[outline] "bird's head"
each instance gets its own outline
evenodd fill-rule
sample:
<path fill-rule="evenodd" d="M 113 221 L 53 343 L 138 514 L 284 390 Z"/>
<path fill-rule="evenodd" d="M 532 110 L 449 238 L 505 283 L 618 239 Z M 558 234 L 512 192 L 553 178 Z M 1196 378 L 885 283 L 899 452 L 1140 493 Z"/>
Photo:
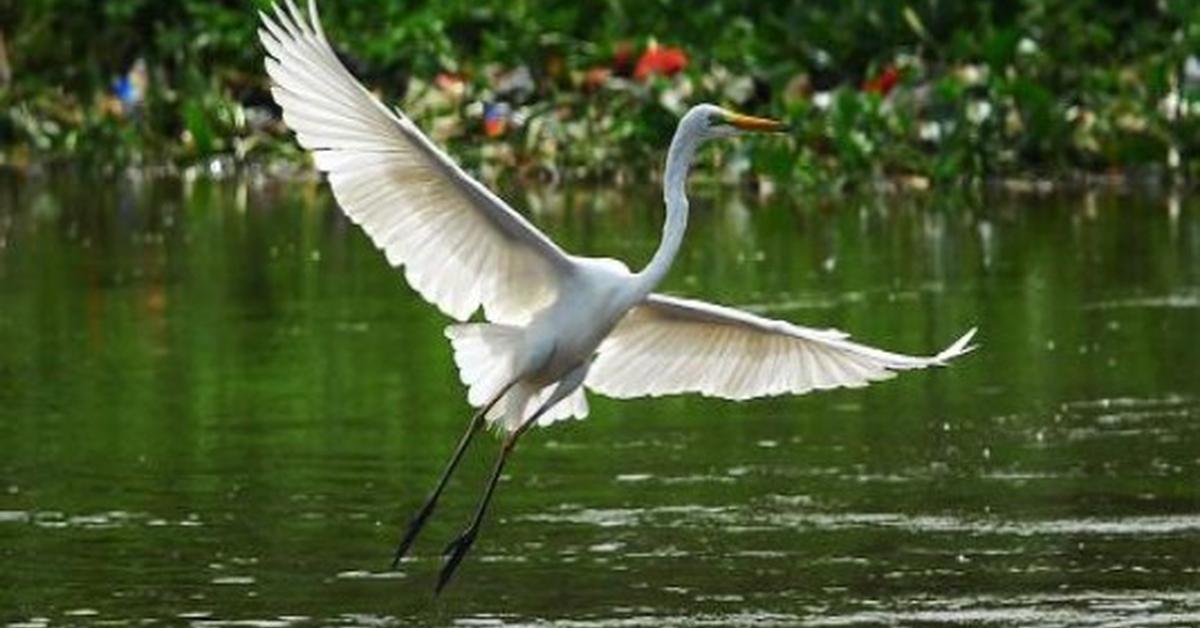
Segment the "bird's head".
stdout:
<path fill-rule="evenodd" d="M 693 128 L 699 136 L 707 139 L 732 136 L 750 133 L 785 133 L 789 128 L 786 123 L 770 119 L 740 114 L 712 104 L 702 104 L 694 107 L 686 114 L 681 125 Z"/>

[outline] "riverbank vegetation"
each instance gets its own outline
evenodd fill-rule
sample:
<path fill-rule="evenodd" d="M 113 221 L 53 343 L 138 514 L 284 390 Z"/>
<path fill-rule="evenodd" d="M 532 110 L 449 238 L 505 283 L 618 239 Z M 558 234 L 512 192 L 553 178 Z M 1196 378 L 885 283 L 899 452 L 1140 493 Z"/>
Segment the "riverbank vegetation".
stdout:
<path fill-rule="evenodd" d="M 590 1 L 551 6 L 525 0 L 493 5 L 458 0 L 434 3 L 323 3 L 325 29 L 351 68 L 387 102 L 400 106 L 464 161 L 487 176 L 507 174 L 551 182 L 562 178 L 633 181 L 654 177 L 678 113 L 703 99 L 789 120 L 796 130 L 789 139 L 748 143 L 722 154 L 716 171 L 733 178 L 752 170 L 777 183 L 836 188 L 881 181 L 917 188 L 1012 178 L 1061 181 L 1081 177 L 1186 182 L 1200 172 L 1200 2 L 1180 0 L 1129 3 L 1116 0 L 882 3 L 866 0 L 759 3 L 728 0 L 700 5 L 656 2 Z M 133 167 L 202 168 L 213 174 L 245 167 L 303 167 L 307 159 L 293 144 L 270 98 L 250 4 L 268 10 L 267 1 L 11 0 L 0 6 L 0 163 L 21 169 L 69 162 L 104 169 Z"/>

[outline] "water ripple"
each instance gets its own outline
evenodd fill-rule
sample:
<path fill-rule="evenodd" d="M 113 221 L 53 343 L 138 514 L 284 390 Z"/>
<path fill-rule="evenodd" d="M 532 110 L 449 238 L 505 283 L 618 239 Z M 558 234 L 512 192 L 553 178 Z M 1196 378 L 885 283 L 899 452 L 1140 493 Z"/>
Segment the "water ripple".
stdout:
<path fill-rule="evenodd" d="M 563 509 L 523 516 L 521 520 L 539 523 L 589 525 L 606 528 L 660 527 L 699 527 L 722 526 L 728 529 L 789 529 L 842 530 L 864 528 L 883 528 L 925 533 L 956 533 L 976 535 L 1045 536 L 1080 535 L 1111 536 L 1161 536 L 1200 532 L 1200 514 L 1034 519 L 972 518 L 947 515 L 913 515 L 893 513 L 765 512 L 758 508 L 717 507 L 687 505 L 638 509 Z"/>

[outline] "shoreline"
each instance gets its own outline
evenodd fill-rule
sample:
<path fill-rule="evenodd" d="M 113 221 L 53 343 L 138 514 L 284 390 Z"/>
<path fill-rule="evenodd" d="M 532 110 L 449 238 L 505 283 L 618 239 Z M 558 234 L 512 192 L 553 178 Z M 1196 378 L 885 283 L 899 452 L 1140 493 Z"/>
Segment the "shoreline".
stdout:
<path fill-rule="evenodd" d="M 869 193 L 918 195 L 923 194 L 986 192 L 1041 196 L 1062 193 L 1101 191 L 1119 193 L 1140 191 L 1158 194 L 1187 194 L 1196 191 L 1197 182 L 1154 169 L 1153 171 L 1099 173 L 1083 171 L 1071 171 L 1048 175 L 1034 174 L 996 176 L 938 184 L 924 175 L 897 175 L 872 177 L 852 176 L 843 181 L 821 181 L 814 185 L 779 181 L 760 174 L 740 174 L 732 176 L 722 172 L 702 171 L 693 174 L 692 181 L 697 187 L 731 186 L 765 197 L 791 190 L 799 190 L 822 198 Z M 97 168 L 76 162 L 49 161 L 20 166 L 0 162 L 0 175 L 30 180 L 68 176 L 100 180 L 201 180 L 218 181 L 242 179 L 261 181 L 312 183 L 324 181 L 324 176 L 309 164 L 300 164 L 291 160 L 277 160 L 269 162 L 237 163 L 232 157 L 216 157 L 201 163 L 182 167 L 172 164 Z M 488 186 L 502 191 L 517 188 L 551 191 L 571 188 L 584 189 L 604 187 L 627 189 L 658 185 L 662 179 L 657 169 L 644 178 L 559 177 L 553 180 L 522 178 L 515 168 L 505 170 L 505 175 L 480 177 L 477 171 L 470 172 Z"/>

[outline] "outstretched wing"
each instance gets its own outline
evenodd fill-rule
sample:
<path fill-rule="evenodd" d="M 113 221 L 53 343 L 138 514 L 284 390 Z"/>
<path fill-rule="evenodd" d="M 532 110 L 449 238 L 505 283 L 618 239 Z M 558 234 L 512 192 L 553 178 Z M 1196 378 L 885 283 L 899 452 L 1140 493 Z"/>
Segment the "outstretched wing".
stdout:
<path fill-rule="evenodd" d="M 406 279 L 423 297 L 457 320 L 465 320 L 482 304 L 489 321 L 520 325 L 554 298 L 561 278 L 570 268 L 569 257 L 547 237 L 448 158 L 401 112 L 388 109 L 353 77 L 337 57 L 324 35 L 313 0 L 309 1 L 307 21 L 291 0 L 286 0 L 286 11 L 276 4 L 273 17 L 263 14 L 259 37 L 269 53 L 265 64 L 285 121 L 304 148 L 313 151 L 317 167 L 327 174 L 336 199 L 346 214 L 362 228 L 394 267 L 404 267 Z"/>
<path fill-rule="evenodd" d="M 585 384 L 598 393 L 619 398 L 697 392 L 707 396 L 737 399 L 786 394 L 801 394 L 814 389 L 861 386 L 894 376 L 895 371 L 945 365 L 951 359 L 970 351 L 974 328 L 935 357 L 916 357 L 893 353 L 851 342 L 846 334 L 835 330 L 816 330 L 709 303 L 654 294 L 631 310 L 600 347 Z"/>

